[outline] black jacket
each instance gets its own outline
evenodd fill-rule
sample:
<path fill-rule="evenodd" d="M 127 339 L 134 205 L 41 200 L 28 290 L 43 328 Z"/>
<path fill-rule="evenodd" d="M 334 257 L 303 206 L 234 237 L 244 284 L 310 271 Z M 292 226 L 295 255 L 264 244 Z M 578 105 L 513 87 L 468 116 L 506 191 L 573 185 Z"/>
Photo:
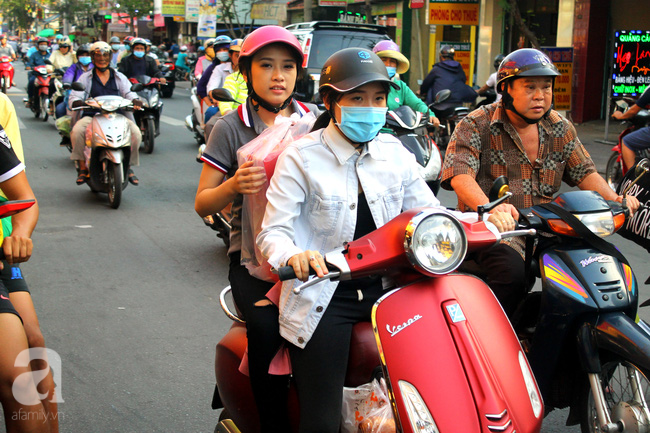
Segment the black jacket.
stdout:
<path fill-rule="evenodd" d="M 426 103 L 431 104 L 437 93 L 442 90 L 447 89 L 451 90 L 452 94 L 448 102 L 473 102 L 478 95 L 472 88 L 465 84 L 466 76 L 459 62 L 452 60 L 446 60 L 435 64 L 430 72 L 421 85 L 420 90 L 420 95 L 426 95 Z"/>
<path fill-rule="evenodd" d="M 136 74 L 135 71 L 137 70 L 134 66 L 135 62 L 141 61 L 141 59 L 136 58 L 132 53 L 122 59 L 118 66 L 118 70 L 129 78 L 133 78 Z M 145 55 L 143 58 L 146 63 L 146 70 L 145 75 L 152 77 L 161 78 L 163 77 L 163 74 L 158 67 L 154 59 L 150 57 Z"/>

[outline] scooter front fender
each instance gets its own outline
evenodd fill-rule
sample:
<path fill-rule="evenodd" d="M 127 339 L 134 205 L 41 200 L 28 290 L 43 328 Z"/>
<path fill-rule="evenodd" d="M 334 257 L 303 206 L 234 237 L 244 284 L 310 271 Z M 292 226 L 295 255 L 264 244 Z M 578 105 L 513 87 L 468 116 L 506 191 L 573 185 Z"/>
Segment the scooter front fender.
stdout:
<path fill-rule="evenodd" d="M 646 371 L 650 371 L 650 326 L 645 321 L 641 320 L 638 324 L 626 315 L 620 312 L 612 312 L 600 316 L 595 326 L 594 331 L 596 342 L 599 348 L 603 349 L 629 360 Z"/>
<path fill-rule="evenodd" d="M 101 150 L 101 153 L 99 159 L 100 161 L 104 160 L 108 160 L 116 164 L 121 164 L 124 160 L 124 154 L 121 149 L 110 149 L 106 148 Z"/>
<path fill-rule="evenodd" d="M 372 318 L 377 341 L 392 400 L 403 432 L 408 433 L 413 431 L 407 407 L 412 405 L 411 398 L 401 387 L 404 382 L 411 384 L 416 388 L 440 432 L 481 432 L 498 431 L 537 432 L 541 427 L 543 412 L 540 394 L 518 340 L 500 305 L 489 288 L 482 280 L 468 275 L 454 274 L 433 278 L 427 278 L 388 293 L 374 305 Z M 530 394 L 535 394 L 536 406 L 531 401 Z"/>

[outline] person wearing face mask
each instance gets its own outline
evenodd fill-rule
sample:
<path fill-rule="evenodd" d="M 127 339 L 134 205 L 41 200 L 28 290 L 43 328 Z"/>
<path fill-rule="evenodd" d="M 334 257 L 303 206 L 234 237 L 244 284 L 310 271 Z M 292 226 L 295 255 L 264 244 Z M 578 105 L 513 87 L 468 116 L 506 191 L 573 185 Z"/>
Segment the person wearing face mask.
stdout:
<path fill-rule="evenodd" d="M 30 70 L 27 89 L 28 96 L 25 101 L 27 105 L 29 105 L 35 90 L 34 82 L 37 79 L 32 70 L 36 66 L 45 65 L 50 56 L 48 49 L 48 38 L 40 37 L 37 41 L 38 50 L 33 53 L 29 58 L 26 68 L 26 70 Z"/>
<path fill-rule="evenodd" d="M 385 65 L 375 53 L 361 48 L 348 48 L 337 52 L 326 60 L 321 71 L 319 92 L 327 112 L 319 117 L 319 124 L 326 120 L 326 125 L 289 145 L 279 157 L 267 193 L 268 202 L 257 245 L 273 267 L 292 266 L 299 280 L 307 281 L 310 267 L 320 276 L 329 273 L 322 255 L 373 231 L 405 210 L 422 206 L 443 207 L 418 173 L 414 156 L 392 135 L 380 133 L 387 111 L 386 100 L 389 89 L 399 87 L 389 78 Z M 281 284 L 279 331 L 289 345 L 292 373 L 297 387 L 300 410 L 300 432 L 338 433 L 340 425 L 343 388 L 346 373 L 352 327 L 356 322 L 369 321 L 373 304 L 385 293 L 381 278 L 369 277 L 348 281 L 325 281 L 297 294 L 292 291 L 299 281 L 288 281 Z"/>
<path fill-rule="evenodd" d="M 72 44 L 69 38 L 65 37 L 60 40 L 58 45 L 58 49 L 54 50 L 51 55 L 49 59 L 53 67 L 57 69 L 63 69 L 65 70 L 71 66 L 77 61 L 76 56 L 71 49 Z"/>
<path fill-rule="evenodd" d="M 10 57 L 12 62 L 16 59 L 16 54 L 12 46 L 7 43 L 7 35 L 3 33 L 0 37 L 0 56 L 6 56 Z M 10 68 L 10 76 L 11 86 L 15 86 L 13 78 L 14 76 L 14 68 Z"/>
<path fill-rule="evenodd" d="M 223 35 L 216 38 L 212 47 L 215 53 L 215 56 L 211 64 L 203 73 L 197 84 L 197 94 L 202 101 L 205 107 L 209 107 L 204 110 L 205 114 L 205 122 L 207 122 L 212 116 L 218 112 L 218 107 L 215 102 L 210 96 L 207 91 L 207 86 L 213 74 L 216 67 L 226 62 L 230 63 L 229 49 L 232 39 L 227 36 Z"/>
<path fill-rule="evenodd" d="M 119 65 L 118 70 L 128 78 L 131 78 L 145 75 L 152 77 L 160 78 L 160 83 L 164 84 L 167 82 L 162 73 L 156 64 L 155 60 L 150 57 L 146 56 L 146 43 L 144 39 L 140 38 L 134 38 L 131 45 L 132 54 L 129 55 L 123 58 Z"/>
<path fill-rule="evenodd" d="M 131 54 L 131 44 L 132 42 L 135 38 L 132 36 L 128 36 L 123 39 L 123 46 L 124 48 L 119 54 L 117 59 L 117 63 L 118 67 L 119 65 L 122 60 L 122 59 Z"/>
<path fill-rule="evenodd" d="M 76 51 L 77 62 L 68 68 L 62 78 L 62 83 L 66 83 L 70 84 L 78 80 L 83 73 L 89 71 L 93 66 L 91 62 L 90 51 L 90 44 L 82 44 Z M 66 114 L 66 110 L 68 106 L 68 101 L 70 90 L 67 90 L 65 96 L 64 101 L 58 104 L 56 108 L 56 117 L 59 118 Z M 61 145 L 66 145 L 69 140 L 68 136 L 62 139 Z"/>
<path fill-rule="evenodd" d="M 394 110 L 403 105 L 408 105 L 414 110 L 420 112 L 429 117 L 429 122 L 434 126 L 439 126 L 440 122 L 433 112 L 429 110 L 426 104 L 419 98 L 415 94 L 408 86 L 405 82 L 401 81 L 397 76 L 407 72 L 410 66 L 408 59 L 401 53 L 398 45 L 391 40 L 385 40 L 377 43 L 372 51 L 377 54 L 385 64 L 389 77 L 399 88 L 391 87 L 388 94 L 387 101 L 387 106 L 389 110 Z M 383 130 L 383 132 L 389 132 L 389 130 Z"/>
<path fill-rule="evenodd" d="M 215 56 L 214 47 L 213 47 L 215 39 L 211 38 L 204 41 L 203 48 L 203 54 L 198 57 L 194 72 L 196 80 L 200 80 L 203 73 L 211 64 Z"/>
<path fill-rule="evenodd" d="M 120 42 L 120 38 L 116 36 L 111 37 L 109 42 L 111 47 L 112 56 L 110 64 L 111 67 L 116 68 L 119 63 L 119 59 L 120 55 L 124 50 Z"/>
<path fill-rule="evenodd" d="M 239 165 L 237 159 L 237 150 L 273 125 L 277 116 L 303 116 L 309 111 L 318 112 L 317 108 L 300 103 L 293 98 L 297 76 L 302 72 L 303 55 L 301 46 L 296 37 L 284 28 L 276 26 L 264 26 L 250 33 L 242 44 L 239 60 L 239 67 L 251 91 L 248 100 L 236 110 L 218 119 L 201 158 L 204 162 L 195 200 L 195 210 L 202 218 L 220 211 L 231 202 L 233 215 L 229 249 L 230 269 L 228 275 L 237 307 L 245 315 L 248 339 L 248 359 L 250 380 L 260 419 L 262 433 L 280 432 L 284 433 L 290 431 L 287 409 L 288 377 L 268 374 L 270 362 L 277 352 L 282 342 L 278 332 L 278 309 L 264 297 L 273 284 L 251 276 L 245 266 L 241 265 L 242 222 L 242 206 L 244 194 L 253 194 L 259 191 L 266 179 L 263 168 L 252 166 L 252 161 Z"/>

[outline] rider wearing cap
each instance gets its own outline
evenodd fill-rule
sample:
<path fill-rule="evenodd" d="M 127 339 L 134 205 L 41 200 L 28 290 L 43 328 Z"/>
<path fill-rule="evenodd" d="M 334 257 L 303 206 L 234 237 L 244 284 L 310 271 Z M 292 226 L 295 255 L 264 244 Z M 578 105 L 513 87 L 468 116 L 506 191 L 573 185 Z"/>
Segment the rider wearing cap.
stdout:
<path fill-rule="evenodd" d="M 94 68 L 80 76 L 78 81 L 84 85 L 85 91 L 72 91 L 69 97 L 70 108 L 82 106 L 87 99 L 100 96 L 111 95 L 118 95 L 133 102 L 134 107 L 142 107 L 142 101 L 137 98 L 137 94 L 131 91 L 131 84 L 126 76 L 110 67 L 111 49 L 107 42 L 97 41 L 89 48 Z M 83 117 L 75 123 L 70 135 L 73 147 L 70 159 L 79 163 L 79 173 L 76 182 L 79 186 L 89 179 L 89 173 L 84 154 L 86 129 L 91 124 L 93 113 L 84 111 Z M 133 119 L 132 112 L 125 112 L 131 134 L 131 144 L 130 167 L 137 166 L 139 162 L 139 149 L 142 138 L 141 132 Z M 130 168 L 128 178 L 133 185 L 138 185 L 139 181 Z"/>
<path fill-rule="evenodd" d="M 554 79 L 561 74 L 545 54 L 535 49 L 519 49 L 505 57 L 500 66 L 497 78 L 497 87 L 502 96 L 502 101 L 477 108 L 458 124 L 447 148 L 442 175 L 442 187 L 456 191 L 459 210 L 476 210 L 478 206 L 488 203 L 488 193 L 495 179 L 502 175 L 507 176 L 512 195 L 507 202 L 496 207 L 492 212 L 500 211 L 505 216 L 495 223 L 500 230 L 514 230 L 519 209 L 549 202 L 558 191 L 563 181 L 584 190 L 595 190 L 607 200 L 622 201 L 598 173 L 592 160 L 577 136 L 575 128 L 568 120 L 552 109 Z M 511 242 L 499 244 L 478 257 L 477 262 L 487 274 L 487 281 L 507 313 L 511 315 L 525 294 L 526 286 L 522 238 L 513 238 Z M 639 204 L 635 197 L 627 196 L 628 205 L 633 213 Z"/>
<path fill-rule="evenodd" d="M 118 70 L 128 78 L 131 78 L 146 75 L 146 76 L 160 78 L 160 83 L 165 84 L 166 80 L 153 58 L 146 56 L 146 41 L 141 38 L 135 38 L 131 43 L 131 54 L 123 58 L 119 65 Z"/>
<path fill-rule="evenodd" d="M 434 113 L 429 110 L 426 104 L 420 99 L 415 94 L 408 86 L 405 82 L 401 81 L 397 76 L 407 72 L 410 66 L 409 60 L 401 53 L 398 45 L 391 40 L 385 40 L 377 43 L 372 51 L 379 56 L 386 66 L 389 78 L 399 87 L 397 88 L 391 87 L 388 94 L 387 101 L 387 106 L 389 110 L 394 110 L 403 105 L 409 105 L 414 111 L 418 111 L 429 117 L 429 121 L 435 126 L 439 126 L 440 122 L 436 117 Z M 389 130 L 383 132 L 389 132 Z"/>
<path fill-rule="evenodd" d="M 466 84 L 466 75 L 462 68 L 461 64 L 454 59 L 455 54 L 455 50 L 447 44 L 441 47 L 439 56 L 440 61 L 434 65 L 429 73 L 420 86 L 420 95 L 426 96 L 426 102 L 429 106 L 434 100 L 435 96 L 439 91 L 447 89 L 451 90 L 452 96 L 446 101 L 449 103 L 453 102 L 457 103 L 472 102 L 476 99 L 477 94 L 471 87 Z"/>
<path fill-rule="evenodd" d="M 215 56 L 214 48 L 213 47 L 215 39 L 211 38 L 205 40 L 203 46 L 203 54 L 198 57 L 194 72 L 195 78 L 200 79 L 204 71 L 209 67 Z"/>

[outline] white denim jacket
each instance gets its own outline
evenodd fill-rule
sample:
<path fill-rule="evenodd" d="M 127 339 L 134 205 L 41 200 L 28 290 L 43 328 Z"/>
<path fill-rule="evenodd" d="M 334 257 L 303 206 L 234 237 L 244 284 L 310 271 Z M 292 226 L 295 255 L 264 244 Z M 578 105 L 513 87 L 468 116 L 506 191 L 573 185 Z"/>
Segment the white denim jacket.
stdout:
<path fill-rule="evenodd" d="M 440 206 L 440 203 L 418 173 L 414 156 L 391 134 L 379 134 L 360 154 L 343 137 L 337 127 L 331 123 L 327 128 L 313 132 L 287 147 L 279 158 L 267 193 L 268 203 L 257 245 L 273 267 L 277 268 L 286 264 L 289 258 L 305 250 L 316 250 L 324 254 L 352 240 L 355 231 L 360 183 L 363 188 L 375 225 L 379 228 L 405 210 L 422 206 Z M 326 281 L 296 294 L 291 290 L 300 281 L 284 282 L 280 299 L 280 334 L 297 347 L 304 347 L 310 339 L 331 299 L 339 282 Z"/>

